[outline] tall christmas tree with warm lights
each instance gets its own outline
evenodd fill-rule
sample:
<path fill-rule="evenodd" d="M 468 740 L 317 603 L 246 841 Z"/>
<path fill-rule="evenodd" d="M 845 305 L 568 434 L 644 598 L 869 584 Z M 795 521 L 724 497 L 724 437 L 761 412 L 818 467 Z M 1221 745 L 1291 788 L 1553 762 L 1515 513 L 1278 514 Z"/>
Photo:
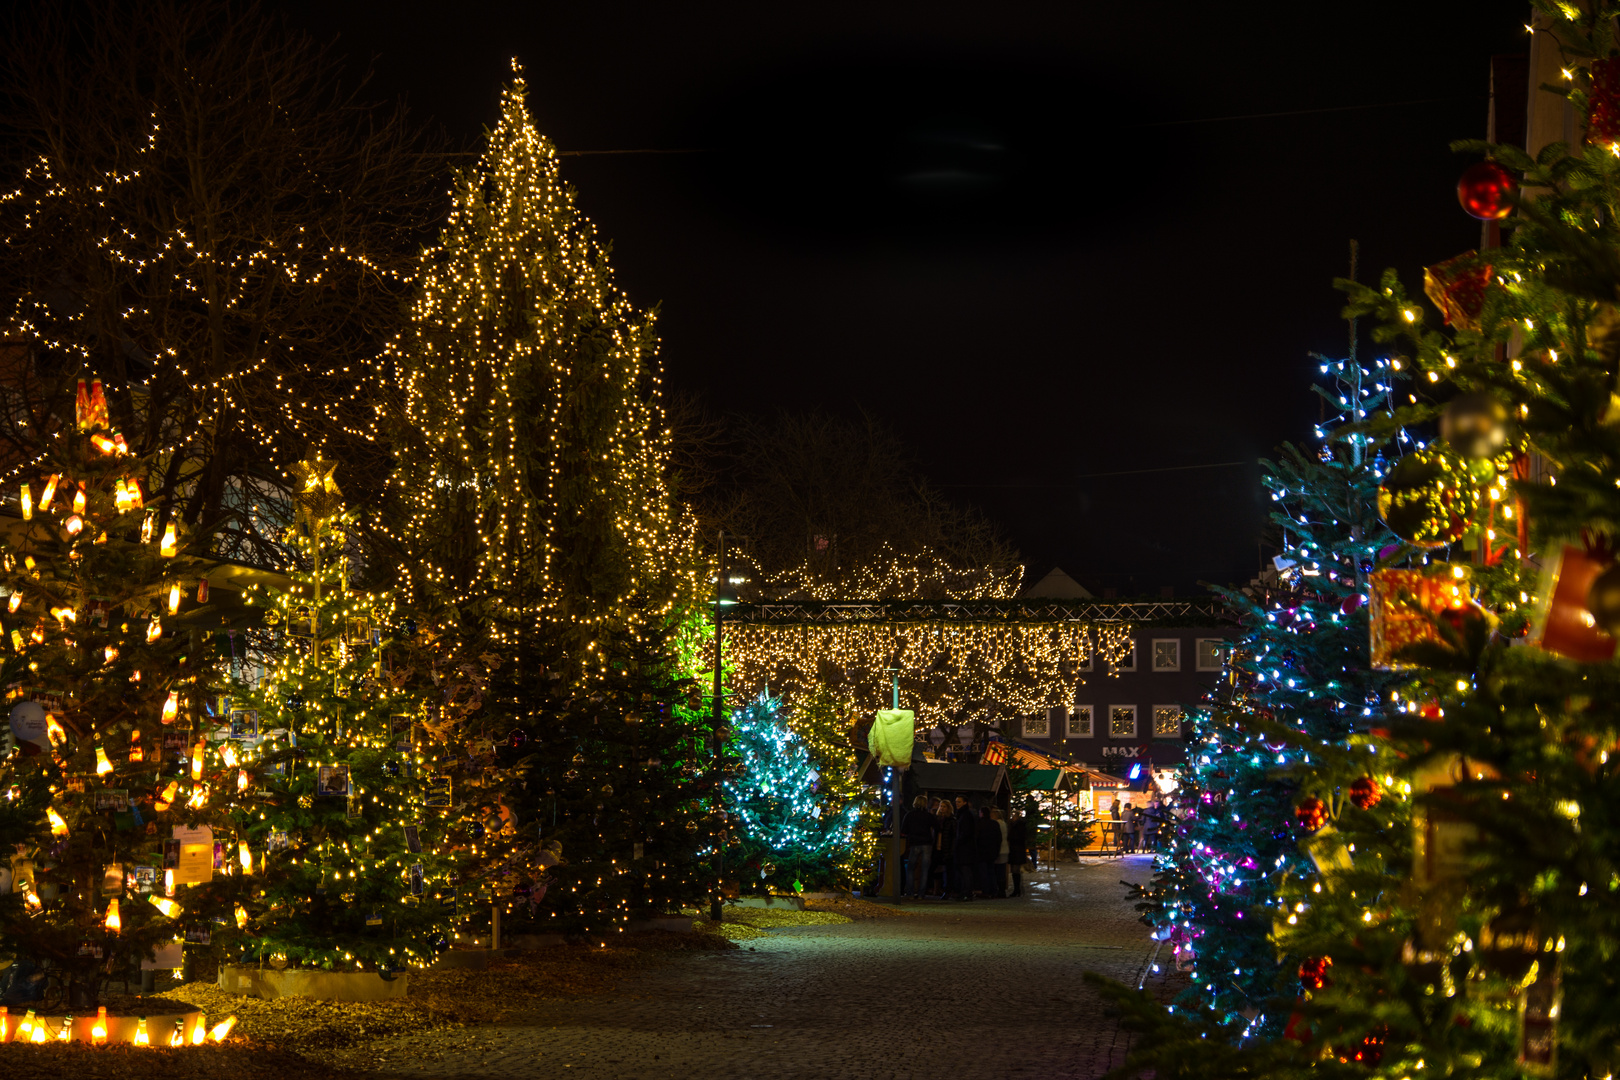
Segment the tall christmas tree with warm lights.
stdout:
<path fill-rule="evenodd" d="M 500 741 L 503 756 L 527 758 L 528 773 L 512 790 L 525 836 L 561 843 L 564 858 L 511 904 L 546 927 L 596 934 L 623 929 L 632 917 L 661 914 L 703 897 L 715 883 L 700 852 L 714 853 L 718 828 L 698 690 L 675 660 L 675 634 L 698 590 L 696 560 L 666 483 L 668 437 L 660 401 L 653 316 L 634 308 L 613 284 L 606 252 L 559 177 L 556 149 L 534 128 L 520 78 L 503 95 L 500 117 L 477 164 L 459 177 L 450 219 L 426 260 L 409 332 L 394 346 L 401 396 L 391 424 L 400 464 L 391 482 L 396 550 L 406 598 L 454 653 L 500 658 L 500 676 L 466 734 Z"/>
<path fill-rule="evenodd" d="M 1369 576 L 1371 661 L 1393 672 L 1366 734 L 1328 745 L 1277 735 L 1299 788 L 1294 817 L 1318 858 L 1309 866 L 1284 864 L 1268 887 L 1276 903 L 1242 909 L 1246 917 L 1267 920 L 1279 954 L 1305 958 L 1285 1038 L 1246 1041 L 1227 1009 L 1166 1012 L 1130 992 L 1116 995 L 1147 1035 L 1126 1067 L 1184 1076 L 1347 1074 L 1384 1076 L 1607 1077 L 1620 1063 L 1614 951 L 1620 910 L 1620 673 L 1614 660 L 1620 619 L 1620 443 L 1613 420 L 1620 365 L 1620 233 L 1612 210 L 1620 201 L 1620 4 L 1538 4 L 1537 31 L 1563 52 L 1563 93 L 1585 125 L 1585 146 L 1551 143 L 1533 157 L 1518 147 L 1463 142 L 1458 149 L 1491 157 L 1467 171 L 1458 191 L 1470 213 L 1502 222 L 1505 244 L 1428 267 L 1425 290 L 1448 326 L 1440 329 L 1392 271 L 1374 288 L 1348 285 L 1351 314 L 1378 319 L 1377 338 L 1398 349 L 1415 376 L 1408 404 L 1364 429 L 1370 436 L 1439 419 L 1442 438 L 1407 456 L 1380 484 L 1382 520 L 1404 541 Z M 1228 977 L 1200 964 L 1201 981 Z"/>

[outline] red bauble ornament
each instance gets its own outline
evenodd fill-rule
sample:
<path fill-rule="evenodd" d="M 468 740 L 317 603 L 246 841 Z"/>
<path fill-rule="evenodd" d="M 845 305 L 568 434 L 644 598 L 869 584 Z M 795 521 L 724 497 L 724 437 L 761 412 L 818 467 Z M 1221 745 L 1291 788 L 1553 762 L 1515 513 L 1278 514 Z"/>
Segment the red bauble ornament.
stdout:
<path fill-rule="evenodd" d="M 1315 832 L 1324 826 L 1329 818 L 1328 809 L 1323 800 L 1315 796 L 1309 796 L 1297 804 L 1294 811 L 1297 823 L 1308 831 Z"/>
<path fill-rule="evenodd" d="M 1484 221 L 1503 219 L 1512 212 L 1517 190 L 1517 181 L 1507 169 L 1492 161 L 1483 161 L 1472 166 L 1464 172 L 1458 183 L 1457 192 L 1460 204 L 1469 215 Z"/>
<path fill-rule="evenodd" d="M 1354 613 L 1363 604 L 1364 598 L 1358 594 L 1351 594 L 1344 599 L 1340 605 L 1340 610 L 1342 614 L 1349 615 Z"/>
<path fill-rule="evenodd" d="M 1350 790 L 1350 799 L 1355 806 L 1364 810 L 1370 809 L 1382 799 L 1382 788 L 1371 776 L 1365 776 L 1352 783 Z"/>
<path fill-rule="evenodd" d="M 1308 958 L 1299 966 L 1299 978 L 1304 991 L 1318 991 L 1329 984 L 1327 974 L 1333 963 L 1331 956 L 1323 956 L 1318 958 Z"/>

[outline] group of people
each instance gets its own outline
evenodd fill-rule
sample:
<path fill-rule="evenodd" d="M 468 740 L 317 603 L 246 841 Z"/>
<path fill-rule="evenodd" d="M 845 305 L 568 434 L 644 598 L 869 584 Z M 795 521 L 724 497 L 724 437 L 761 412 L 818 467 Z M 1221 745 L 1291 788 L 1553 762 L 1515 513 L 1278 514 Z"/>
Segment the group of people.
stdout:
<path fill-rule="evenodd" d="M 921 899 L 925 897 L 965 900 L 1016 897 L 1022 894 L 1022 872 L 1034 859 L 1034 850 L 1029 841 L 1027 822 L 1019 810 L 1011 810 L 1010 816 L 992 805 L 976 807 L 965 797 L 932 797 L 919 795 L 901 821 L 901 832 L 907 844 L 901 895 Z"/>
<path fill-rule="evenodd" d="M 1111 826 L 1115 836 L 1117 849 L 1125 854 L 1157 850 L 1159 829 L 1164 819 L 1164 808 L 1158 796 L 1154 796 L 1147 806 L 1139 808 L 1130 804 L 1121 805 L 1121 800 L 1115 799 L 1111 808 Z"/>

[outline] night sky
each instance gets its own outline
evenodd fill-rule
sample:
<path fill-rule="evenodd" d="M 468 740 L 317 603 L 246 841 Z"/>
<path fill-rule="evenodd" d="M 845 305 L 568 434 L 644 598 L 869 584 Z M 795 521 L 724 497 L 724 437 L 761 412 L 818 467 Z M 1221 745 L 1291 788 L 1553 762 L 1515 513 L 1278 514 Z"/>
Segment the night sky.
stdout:
<path fill-rule="evenodd" d="M 539 126 L 564 150 L 689 149 L 696 153 L 569 156 L 563 171 L 613 250 L 618 282 L 639 305 L 660 304 L 666 385 L 698 394 L 716 412 L 867 411 L 903 435 L 930 480 L 999 521 L 1037 577 L 1056 563 L 1088 586 L 1140 593 L 1253 576 L 1264 509 L 1255 461 L 1284 440 L 1307 438 L 1316 413 L 1311 350 L 1343 355 L 1347 337 L 1332 279 L 1347 272 L 1349 239 L 1360 240 L 1364 281 L 1391 265 L 1420 287 L 1421 268 L 1479 244 L 1479 227 L 1457 208 L 1451 139 L 1484 136 L 1490 55 L 1525 51 L 1528 5 L 1490 0 L 1241 6 L 1134 2 L 708 4 L 300 2 L 279 4 L 292 23 L 376 63 L 377 87 L 473 150 L 515 56 L 524 65 Z M 1201 123 L 1181 121 L 1415 101 L 1419 104 Z"/>

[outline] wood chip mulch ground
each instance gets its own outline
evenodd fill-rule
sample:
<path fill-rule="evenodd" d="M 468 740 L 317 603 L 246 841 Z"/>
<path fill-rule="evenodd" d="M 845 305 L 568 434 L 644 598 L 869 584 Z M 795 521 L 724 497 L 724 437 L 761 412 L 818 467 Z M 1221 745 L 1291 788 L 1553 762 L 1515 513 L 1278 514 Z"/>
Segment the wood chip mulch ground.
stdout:
<path fill-rule="evenodd" d="M 433 1028 L 458 1028 L 497 1023 L 541 1011 L 545 1002 L 607 992 L 634 975 L 689 952 L 734 949 L 732 942 L 707 934 L 652 932 L 636 935 L 634 946 L 569 945 L 504 956 L 480 971 L 462 969 L 412 973 L 406 998 L 377 1002 L 334 1002 L 300 998 L 265 1000 L 226 993 L 203 981 L 161 988 L 161 996 L 118 995 L 119 1011 L 162 1013 L 182 1002 L 206 1011 L 210 1025 L 233 1014 L 238 1022 L 226 1044 L 184 1049 L 88 1046 L 84 1044 L 0 1045 L 0 1076 L 10 1080 L 41 1078 L 84 1080 L 273 1080 L 330 1080 L 358 1075 L 319 1063 L 331 1051 L 376 1038 Z"/>

